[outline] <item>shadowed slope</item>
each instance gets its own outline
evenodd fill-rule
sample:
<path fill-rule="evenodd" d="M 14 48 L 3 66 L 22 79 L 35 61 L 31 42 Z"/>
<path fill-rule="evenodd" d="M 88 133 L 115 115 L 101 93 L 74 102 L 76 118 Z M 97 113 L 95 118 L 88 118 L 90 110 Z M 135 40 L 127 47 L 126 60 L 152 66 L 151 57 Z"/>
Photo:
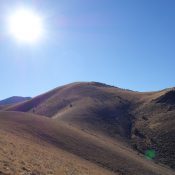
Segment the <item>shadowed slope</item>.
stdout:
<path fill-rule="evenodd" d="M 150 148 L 156 151 L 156 155 L 155 160 L 159 161 L 170 166 L 171 168 L 175 168 L 175 113 L 175 91 L 170 89 L 171 90 L 166 91 L 166 89 L 162 94 L 155 98 L 150 98 L 149 102 L 142 103 L 139 107 L 135 109 L 134 114 L 135 115 L 136 119 L 133 124 L 132 133 L 132 140 L 136 149 L 143 153 Z"/>

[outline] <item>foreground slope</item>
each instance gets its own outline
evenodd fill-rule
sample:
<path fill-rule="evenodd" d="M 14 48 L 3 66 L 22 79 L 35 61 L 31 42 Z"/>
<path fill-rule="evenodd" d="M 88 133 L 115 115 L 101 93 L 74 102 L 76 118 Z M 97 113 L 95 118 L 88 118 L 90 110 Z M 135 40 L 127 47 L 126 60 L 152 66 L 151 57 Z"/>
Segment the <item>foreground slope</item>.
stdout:
<path fill-rule="evenodd" d="M 170 175 L 174 174 L 172 171 L 160 165 L 154 163 L 137 154 L 129 148 L 119 142 L 110 139 L 106 137 L 100 138 L 75 128 L 66 126 L 62 123 L 58 123 L 51 119 L 36 115 L 18 112 L 0 112 L 0 139 L 1 137 L 0 146 L 0 170 L 1 174 L 36 174 L 34 175 L 43 174 L 82 174 L 95 174 L 93 175 L 104 174 L 133 175 L 133 174 L 138 175 Z"/>
<path fill-rule="evenodd" d="M 86 160 L 71 153 L 71 148 L 72 150 L 76 149 L 77 140 L 71 140 L 74 139 L 71 133 L 61 126 L 55 126 L 53 122 L 43 117 L 35 115 L 21 113 L 7 112 L 0 112 L 0 174 L 3 175 L 54 175 L 60 174 L 64 175 L 78 174 L 76 175 L 88 174 L 96 175 L 100 174 L 105 175 L 112 175 L 113 173 Z M 67 143 L 70 147 L 70 151 L 67 149 L 62 149 Z"/>
<path fill-rule="evenodd" d="M 147 150 L 154 150 L 156 154 L 154 158 L 155 161 L 165 164 L 174 169 L 175 167 L 175 126 L 174 128 L 175 120 L 175 89 L 166 89 L 162 91 L 145 93 L 136 92 L 122 89 L 100 83 L 92 82 L 90 83 L 74 83 L 57 88 L 21 104 L 10 107 L 8 110 L 33 113 L 46 116 L 53 119 L 56 122 L 63 123 L 74 128 L 99 137 L 107 137 L 133 148 L 144 155 Z"/>

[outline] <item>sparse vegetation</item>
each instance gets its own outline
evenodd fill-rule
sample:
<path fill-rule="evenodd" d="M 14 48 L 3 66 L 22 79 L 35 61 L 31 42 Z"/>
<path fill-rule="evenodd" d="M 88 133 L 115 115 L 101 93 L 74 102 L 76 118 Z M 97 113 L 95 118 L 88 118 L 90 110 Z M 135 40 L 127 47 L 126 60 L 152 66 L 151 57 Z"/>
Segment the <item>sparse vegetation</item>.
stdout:
<path fill-rule="evenodd" d="M 107 174 L 130 175 L 172 175 L 175 173 L 168 166 L 174 169 L 175 155 L 174 145 L 175 141 L 174 134 L 175 115 L 174 104 L 168 102 L 171 95 L 167 97 L 168 90 L 158 92 L 146 93 L 142 93 L 125 90 L 94 82 L 96 83 L 75 83 L 61 87 L 32 99 L 32 100 L 5 108 L 7 112 L 0 112 L 0 160 L 6 161 L 1 163 L 0 169 L 2 173 L 17 172 L 17 173 L 40 174 L 83 175 L 90 174 L 99 175 Z M 154 158 L 151 162 L 145 159 L 144 153 L 149 149 L 154 150 L 156 154 Z M 17 112 L 9 112 L 10 111 L 19 111 Z"/>

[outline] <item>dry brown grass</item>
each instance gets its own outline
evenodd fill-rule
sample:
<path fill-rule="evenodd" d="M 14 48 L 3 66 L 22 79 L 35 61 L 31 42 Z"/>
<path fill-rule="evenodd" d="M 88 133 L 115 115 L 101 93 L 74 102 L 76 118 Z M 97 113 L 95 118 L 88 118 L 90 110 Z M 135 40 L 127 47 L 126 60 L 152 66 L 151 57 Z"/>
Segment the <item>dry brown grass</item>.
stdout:
<path fill-rule="evenodd" d="M 169 170 L 144 159 L 143 157 L 138 155 L 128 147 L 119 142 L 102 135 L 95 135 L 90 132 L 86 132 L 62 123 L 56 123 L 54 120 L 43 117 L 30 114 L 15 112 L 0 112 L 0 148 L 1 172 L 8 174 L 12 174 L 16 175 L 21 174 L 55 174 L 55 175 L 59 174 L 64 175 L 68 174 L 83 175 L 89 174 L 100 175 L 106 174 L 133 175 L 131 174 L 140 175 L 140 174 L 147 175 L 172 175 L 173 172 Z"/>
<path fill-rule="evenodd" d="M 21 130 L 25 129 L 25 127 L 20 129 L 20 125 L 16 126 L 13 122 L 8 125 L 7 121 L 1 119 L 1 126 L 3 125 L 0 130 L 0 174 L 8 175 L 68 175 L 101 175 L 99 174 L 106 175 L 112 175 L 113 173 L 106 170 L 81 158 L 74 155 L 56 147 L 53 145 L 48 143 L 40 138 L 38 138 L 30 133 Z M 1 112 L 0 118 L 3 116 Z M 9 117 L 6 113 L 5 117 Z M 22 115 L 23 118 L 27 116 Z"/>
<path fill-rule="evenodd" d="M 166 89 L 161 91 L 144 93 L 130 91 L 121 89 L 98 83 L 73 83 L 68 85 L 57 88 L 47 93 L 41 95 L 27 102 L 9 107 L 8 110 L 22 111 L 46 116 L 52 119 L 48 119 L 47 122 L 39 120 L 38 122 L 39 128 L 36 135 L 43 139 L 50 144 L 62 149 L 105 168 L 116 173 L 131 174 L 131 172 L 137 174 L 164 174 L 168 173 L 168 170 L 161 169 L 160 166 L 154 163 L 163 163 L 175 169 L 175 136 L 174 138 L 175 111 L 174 92 L 169 95 L 166 94 L 174 89 Z M 156 152 L 156 157 L 153 162 L 147 161 L 142 157 L 141 158 L 134 152 L 132 152 L 132 146 L 137 151 L 142 154 L 148 149 L 154 149 Z M 110 148 L 109 140 L 112 140 L 113 144 L 119 144 L 123 148 L 121 151 L 118 147 L 114 148 Z M 33 134 L 30 128 L 34 128 L 31 123 L 28 128 L 28 133 Z M 23 121 L 24 127 L 26 129 L 26 121 Z M 41 121 L 44 126 L 44 130 L 40 125 Z M 54 125 L 48 123 L 53 120 Z M 50 126 L 51 130 L 45 126 Z M 175 173 L 170 170 L 170 174 Z M 101 142 L 105 140 L 105 144 Z"/>

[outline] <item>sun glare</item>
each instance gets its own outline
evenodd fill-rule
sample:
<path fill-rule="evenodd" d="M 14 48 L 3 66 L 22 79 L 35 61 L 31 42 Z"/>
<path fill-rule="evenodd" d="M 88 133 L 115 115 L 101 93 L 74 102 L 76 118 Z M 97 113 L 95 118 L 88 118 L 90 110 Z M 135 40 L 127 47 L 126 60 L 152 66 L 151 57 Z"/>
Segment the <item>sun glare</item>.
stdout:
<path fill-rule="evenodd" d="M 43 33 L 43 26 L 41 17 L 33 12 L 33 11 L 26 9 L 19 9 L 9 16 L 8 23 L 9 30 L 10 34 L 14 37 L 19 41 L 27 42 L 32 43 L 37 41 L 42 37 Z"/>

